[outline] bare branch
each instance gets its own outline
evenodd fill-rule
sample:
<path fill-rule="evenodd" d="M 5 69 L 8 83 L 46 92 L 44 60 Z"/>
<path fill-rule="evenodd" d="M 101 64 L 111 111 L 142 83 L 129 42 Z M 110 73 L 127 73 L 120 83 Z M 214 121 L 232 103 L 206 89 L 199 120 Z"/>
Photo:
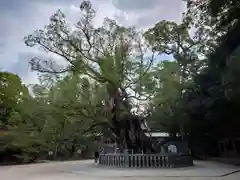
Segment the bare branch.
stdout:
<path fill-rule="evenodd" d="M 94 59 L 90 56 L 86 56 L 85 53 L 82 52 L 87 51 L 89 54 L 89 50 L 85 50 L 81 48 L 80 48 L 75 44 L 74 44 L 72 39 L 71 39 L 69 34 L 63 30 L 62 29 L 62 33 L 64 33 L 67 37 L 67 39 L 66 39 L 63 37 L 62 36 L 60 33 L 56 32 L 56 33 L 59 37 L 60 38 L 64 41 L 68 43 L 81 55 L 85 58 L 89 60 L 94 62 L 98 62 L 98 61 Z"/>

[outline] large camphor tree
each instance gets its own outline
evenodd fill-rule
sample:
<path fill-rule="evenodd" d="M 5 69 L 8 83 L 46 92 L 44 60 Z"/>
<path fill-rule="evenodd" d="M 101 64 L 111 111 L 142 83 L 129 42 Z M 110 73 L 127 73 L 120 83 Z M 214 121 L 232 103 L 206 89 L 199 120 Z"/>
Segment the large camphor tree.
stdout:
<path fill-rule="evenodd" d="M 50 24 L 43 29 L 38 30 L 25 38 L 26 45 L 31 47 L 36 46 L 43 48 L 50 54 L 54 54 L 64 61 L 66 65 L 61 66 L 55 61 L 51 59 L 43 59 L 40 57 L 33 58 L 30 63 L 33 70 L 46 74 L 53 74 L 59 77 L 71 74 L 71 75 L 84 80 L 88 84 L 94 84 L 94 94 L 85 94 L 89 102 L 83 106 L 74 108 L 89 118 L 90 123 L 89 127 L 84 130 L 85 133 L 99 126 L 113 139 L 116 141 L 121 151 L 128 149 L 132 149 L 136 152 L 140 151 L 154 151 L 151 141 L 144 133 L 144 131 L 141 127 L 143 118 L 133 113 L 132 109 L 136 103 L 147 99 L 148 94 L 144 90 L 147 80 L 150 76 L 145 76 L 154 63 L 155 57 L 155 53 L 149 50 L 144 41 L 140 33 L 133 27 L 124 27 L 120 26 L 113 20 L 106 18 L 101 27 L 95 27 L 93 21 L 96 14 L 89 1 L 83 1 L 80 6 L 80 19 L 74 26 L 70 26 L 67 22 L 64 14 L 59 10 L 50 18 Z M 91 96 L 101 93 L 102 99 L 93 102 Z M 71 104 L 67 104 L 68 108 L 73 108 Z"/>

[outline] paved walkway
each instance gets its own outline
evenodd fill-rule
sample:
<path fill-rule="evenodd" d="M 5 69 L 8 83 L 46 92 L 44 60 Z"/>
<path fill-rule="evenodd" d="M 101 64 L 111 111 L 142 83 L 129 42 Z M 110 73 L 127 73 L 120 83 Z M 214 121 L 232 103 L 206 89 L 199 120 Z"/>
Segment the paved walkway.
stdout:
<path fill-rule="evenodd" d="M 86 161 L 55 162 L 43 164 L 26 165 L 18 166 L 8 166 L 0 167 L 0 179 L 7 180 L 75 180 L 79 179 L 90 180 L 108 180 L 112 179 L 121 180 L 187 180 L 240 180 L 240 167 L 238 168 L 233 166 L 211 162 L 195 162 L 195 167 L 172 169 L 118 169 L 104 167 L 100 167 L 94 164 L 93 165 L 93 161 L 86 160 Z"/>

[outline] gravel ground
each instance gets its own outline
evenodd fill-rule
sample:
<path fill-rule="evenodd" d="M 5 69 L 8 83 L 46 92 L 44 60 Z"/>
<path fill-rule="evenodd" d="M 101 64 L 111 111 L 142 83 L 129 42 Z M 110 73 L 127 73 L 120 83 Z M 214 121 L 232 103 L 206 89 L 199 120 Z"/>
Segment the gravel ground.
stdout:
<path fill-rule="evenodd" d="M 55 162 L 40 164 L 23 165 L 15 166 L 4 166 L 0 167 L 0 179 L 5 180 L 77 180 L 81 179 L 88 180 L 108 180 L 112 179 L 119 180 L 182 180 L 240 180 L 240 172 L 238 172 L 240 169 L 233 166 L 218 163 L 210 162 L 195 162 L 196 166 L 188 168 L 170 169 L 118 169 L 102 167 L 93 164 L 93 161 L 86 160 L 84 161 L 77 161 Z"/>

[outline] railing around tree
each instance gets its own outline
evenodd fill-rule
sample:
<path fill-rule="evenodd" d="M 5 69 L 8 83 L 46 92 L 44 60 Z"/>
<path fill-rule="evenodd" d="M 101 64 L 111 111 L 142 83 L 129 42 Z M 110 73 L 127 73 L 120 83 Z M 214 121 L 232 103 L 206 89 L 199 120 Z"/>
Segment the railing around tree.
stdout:
<path fill-rule="evenodd" d="M 99 157 L 99 164 L 101 165 L 105 165 L 115 167 L 128 167 L 149 168 L 171 168 L 182 167 L 191 166 L 193 165 L 193 161 L 191 156 L 190 155 L 180 154 L 116 154 L 118 153 L 113 154 L 107 153 L 109 154 L 100 154 Z"/>

